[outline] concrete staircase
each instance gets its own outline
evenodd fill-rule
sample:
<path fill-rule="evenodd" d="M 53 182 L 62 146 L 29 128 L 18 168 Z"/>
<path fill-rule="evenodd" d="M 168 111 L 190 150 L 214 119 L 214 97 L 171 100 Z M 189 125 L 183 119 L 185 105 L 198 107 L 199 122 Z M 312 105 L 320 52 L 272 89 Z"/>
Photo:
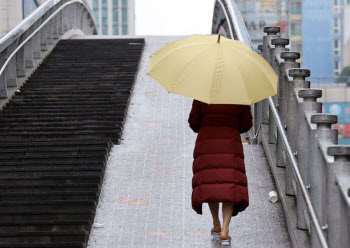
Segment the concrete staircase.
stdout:
<path fill-rule="evenodd" d="M 112 144 L 118 144 L 120 139 L 127 106 L 144 43 L 143 39 L 117 39 L 93 40 L 61 40 L 53 51 L 0 112 L 0 247 L 86 247 L 88 238 L 94 218 L 107 158 Z"/>

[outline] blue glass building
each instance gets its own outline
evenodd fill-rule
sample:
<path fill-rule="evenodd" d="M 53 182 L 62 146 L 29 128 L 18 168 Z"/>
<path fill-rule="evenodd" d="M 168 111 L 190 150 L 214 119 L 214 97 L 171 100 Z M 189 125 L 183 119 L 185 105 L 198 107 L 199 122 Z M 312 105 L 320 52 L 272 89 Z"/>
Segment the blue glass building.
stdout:
<path fill-rule="evenodd" d="M 302 0 L 302 28 L 303 40 L 302 44 L 303 48 L 303 67 L 307 68 L 311 70 L 311 75 L 310 79 L 312 83 L 333 83 L 336 81 L 336 77 L 340 75 L 342 69 L 343 31 L 342 25 L 344 0 L 316 0 Z"/>

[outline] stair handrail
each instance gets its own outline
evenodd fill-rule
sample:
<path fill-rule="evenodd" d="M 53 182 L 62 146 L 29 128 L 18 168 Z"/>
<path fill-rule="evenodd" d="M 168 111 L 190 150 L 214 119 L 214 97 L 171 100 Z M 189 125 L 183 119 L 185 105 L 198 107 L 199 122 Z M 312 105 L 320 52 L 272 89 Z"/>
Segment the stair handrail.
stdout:
<path fill-rule="evenodd" d="M 306 204 L 308 210 L 311 217 L 311 220 L 316 230 L 317 235 L 321 245 L 324 248 L 328 248 L 328 245 L 320 224 L 315 212 L 314 207 L 310 199 L 309 195 L 307 191 L 302 177 L 299 170 L 295 155 L 292 150 L 287 137 L 278 112 L 275 105 L 274 98 L 270 97 L 267 100 L 271 111 L 270 112 L 273 116 L 276 122 L 277 128 L 281 137 L 286 150 L 287 154 L 292 166 L 293 172 L 297 180 L 298 185 L 301 189 L 303 198 Z M 235 33 L 237 37 L 236 38 L 246 44 L 252 49 L 251 41 L 242 17 L 240 13 L 234 0 L 217 0 L 223 9 L 225 15 L 229 14 L 233 22 L 233 29 L 231 33 Z M 227 9 L 224 9 L 225 5 L 227 6 Z M 234 39 L 234 38 L 231 34 L 231 38 Z"/>
<path fill-rule="evenodd" d="M 97 34 L 96 25 L 90 8 L 86 0 L 49 0 L 39 7 L 12 30 L 0 39 L 0 107 L 5 104 L 9 97 L 15 92 L 15 88 L 19 87 L 42 60 L 55 46 L 62 37 L 68 38 L 74 35 L 89 34 Z M 30 68 L 29 72 L 26 68 Z"/>
<path fill-rule="evenodd" d="M 58 14 L 61 10 L 69 5 L 76 3 L 82 3 L 83 5 L 84 1 L 82 0 L 70 0 L 70 1 L 64 4 L 60 7 L 52 14 L 34 31 L 19 45 L 17 47 L 6 60 L 4 64 L 2 66 L 0 70 L 0 78 L 7 66 L 10 61 L 23 46 L 36 34 L 52 19 Z M 58 0 L 54 0 L 52 1 L 56 1 Z M 1 43 L 1 39 L 0 41 Z"/>
<path fill-rule="evenodd" d="M 22 34 L 32 26 L 32 24 L 39 20 L 50 9 L 61 2 L 64 2 L 64 0 L 47 0 L 41 5 L 37 8 L 29 15 L 23 20 L 15 27 L 4 35 L 5 36 L 0 37 L 0 52 L 7 48 L 8 45 L 10 44 Z M 92 11 L 86 0 L 81 0 L 80 3 L 83 4 L 90 14 L 92 17 L 93 15 Z M 92 18 L 95 27 L 97 27 L 94 18 Z"/>

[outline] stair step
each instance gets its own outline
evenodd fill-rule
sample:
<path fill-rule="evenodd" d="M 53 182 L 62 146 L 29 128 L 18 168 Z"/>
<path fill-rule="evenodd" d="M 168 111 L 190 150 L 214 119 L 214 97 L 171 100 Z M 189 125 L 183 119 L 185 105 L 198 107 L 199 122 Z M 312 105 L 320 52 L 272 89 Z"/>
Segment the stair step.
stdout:
<path fill-rule="evenodd" d="M 131 91 L 144 43 L 143 39 L 101 39 L 97 40 L 60 40 L 54 49 L 0 111 L 0 247 L 35 247 L 86 248 L 88 236 L 94 217 L 108 156 L 113 143 L 119 143 Z"/>
<path fill-rule="evenodd" d="M 89 231 L 91 226 L 91 220 L 56 220 L 40 221 L 34 220 L 36 221 L 0 221 L 0 232 L 16 232 L 49 231 L 58 231 L 79 230 L 84 230 Z"/>
<path fill-rule="evenodd" d="M 87 191 L 65 192 L 55 191 L 52 191 L 48 192 L 19 192 L 1 193 L 0 196 L 0 201 L 33 201 L 54 200 L 96 200 L 97 198 L 97 192 L 93 191 Z"/>
<path fill-rule="evenodd" d="M 17 243 L 30 244 L 40 244 L 55 243 L 78 242 L 86 243 L 87 239 L 88 231 L 71 231 L 45 231 L 23 232 L 18 232 L 12 233 L 6 232 L 0 233 L 0 246 L 9 244 L 14 243 L 19 244 Z"/>
<path fill-rule="evenodd" d="M 38 185 L 30 185 L 26 184 L 20 185 L 1 185 L 0 188 L 0 193 L 22 192 L 40 192 L 53 191 L 70 192 L 83 191 L 81 190 L 88 191 L 92 191 L 99 192 L 100 188 L 100 185 L 96 183 L 83 183 L 81 184 L 58 184 L 54 185 L 50 184 L 44 185 L 46 184 Z"/>
<path fill-rule="evenodd" d="M 27 201 L 23 200 L 19 201 L 0 201 L 0 211 L 16 210 L 20 211 L 21 210 L 29 211 L 34 210 L 59 210 L 82 209 L 89 209 L 94 210 L 96 207 L 96 200 L 51 200 L 45 199 L 40 201 Z"/>
<path fill-rule="evenodd" d="M 0 211 L 0 221 L 34 221 L 38 220 L 42 221 L 61 220 L 91 220 L 93 216 L 94 211 L 86 209 L 70 209 L 68 210 L 25 210 L 17 211 L 19 210 L 11 211 L 12 210 L 6 211 Z"/>
<path fill-rule="evenodd" d="M 10 185 L 31 184 L 35 185 L 46 184 L 65 184 L 78 183 L 76 184 L 85 183 L 100 183 L 101 179 L 101 176 L 92 175 L 90 176 L 82 176 L 76 175 L 78 176 L 43 176 L 21 177 L 0 177 L 0 188 L 2 184 L 3 185 Z"/>

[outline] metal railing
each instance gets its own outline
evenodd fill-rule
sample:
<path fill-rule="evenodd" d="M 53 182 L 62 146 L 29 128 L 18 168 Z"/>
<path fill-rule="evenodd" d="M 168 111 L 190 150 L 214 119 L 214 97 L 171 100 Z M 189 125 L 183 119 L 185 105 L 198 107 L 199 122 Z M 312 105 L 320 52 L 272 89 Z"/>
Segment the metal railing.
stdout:
<path fill-rule="evenodd" d="M 92 34 L 96 34 L 97 32 L 90 8 L 85 0 L 48 0 L 12 30 L 0 39 L 0 98 L 8 99 L 14 91 L 13 88 L 18 88 L 43 58 L 44 54 L 49 52 L 55 45 L 61 37 L 73 30 L 72 34 L 77 34 L 78 29 L 81 33 Z M 7 91 L 12 87 L 12 93 Z"/>
<path fill-rule="evenodd" d="M 286 217 L 288 230 L 294 247 L 306 248 L 327 247 L 335 248 L 350 247 L 350 147 L 337 145 L 337 130 L 331 129 L 331 125 L 337 122 L 337 115 L 322 114 L 322 103 L 315 100 L 323 95 L 321 90 L 310 89 L 310 82 L 304 80 L 311 74 L 309 70 L 300 68 L 300 63 L 295 61 L 300 58 L 300 53 L 292 52 L 285 46 L 289 44 L 289 39 L 284 39 L 277 35 L 280 27 L 267 27 L 263 30 L 268 34 L 263 39 L 263 44 L 259 46 L 263 57 L 269 62 L 279 77 L 278 86 L 278 95 L 257 103 L 252 106 L 254 125 L 250 136 L 257 139 L 257 143 L 262 143 L 268 158 L 275 179 Z M 226 22 L 234 19 L 241 20 L 241 16 L 233 0 L 217 0 L 214 11 L 213 26 L 213 32 L 221 30 L 222 34 L 236 34 L 228 38 L 241 40 L 250 46 L 248 34 L 242 23 L 227 25 L 221 20 L 226 15 L 231 15 Z M 233 29 L 231 32 L 227 30 L 231 25 Z"/>

